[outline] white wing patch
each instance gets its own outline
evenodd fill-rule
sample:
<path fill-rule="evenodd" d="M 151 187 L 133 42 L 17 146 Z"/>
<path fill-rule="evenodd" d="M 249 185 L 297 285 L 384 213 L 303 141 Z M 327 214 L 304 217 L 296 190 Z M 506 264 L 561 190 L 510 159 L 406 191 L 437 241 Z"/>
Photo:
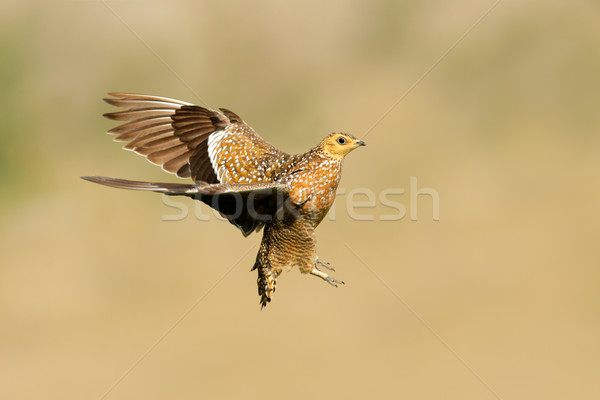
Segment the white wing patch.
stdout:
<path fill-rule="evenodd" d="M 209 159 L 211 163 L 213 170 L 217 176 L 218 180 L 222 183 L 222 180 L 225 169 L 223 166 L 219 166 L 219 160 L 217 159 L 217 155 L 220 143 L 226 134 L 225 130 L 219 130 L 210 134 L 208 140 L 208 151 Z"/>

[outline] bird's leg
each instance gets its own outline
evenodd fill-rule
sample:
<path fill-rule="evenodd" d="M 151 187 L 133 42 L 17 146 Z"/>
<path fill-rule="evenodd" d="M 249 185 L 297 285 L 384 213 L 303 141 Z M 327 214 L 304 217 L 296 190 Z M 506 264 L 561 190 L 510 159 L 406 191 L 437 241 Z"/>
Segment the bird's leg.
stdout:
<path fill-rule="evenodd" d="M 315 268 L 319 269 L 319 265 L 327 269 L 335 272 L 335 268 L 331 267 L 330 263 L 321 259 L 320 260 L 317 256 L 315 263 Z"/>
<path fill-rule="evenodd" d="M 321 271 L 315 267 L 314 267 L 307 272 L 311 274 L 312 275 L 317 276 L 334 286 L 337 287 L 337 284 L 344 284 L 344 282 L 336 279 Z"/>

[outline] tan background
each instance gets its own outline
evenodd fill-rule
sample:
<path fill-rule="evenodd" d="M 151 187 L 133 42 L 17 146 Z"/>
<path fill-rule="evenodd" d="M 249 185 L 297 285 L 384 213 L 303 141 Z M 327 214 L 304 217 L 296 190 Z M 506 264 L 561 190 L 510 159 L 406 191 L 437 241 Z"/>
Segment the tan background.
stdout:
<path fill-rule="evenodd" d="M 163 204 L 159 195 L 111 190 L 80 181 L 79 175 L 100 174 L 134 179 L 177 180 L 133 154 L 124 151 L 103 132 L 114 125 L 100 116 L 112 108 L 100 101 L 106 91 L 129 91 L 161 95 L 236 111 L 269 141 L 289 152 L 303 152 L 334 129 L 362 136 L 491 5 L 491 1 L 174 2 L 110 1 L 116 15 L 99 1 L 3 2 L 0 8 L 1 89 L 0 168 L 2 191 L 0 206 L 0 397 L 7 399 L 98 399 L 119 381 L 106 399 L 290 399 L 321 398 L 494 399 L 491 389 L 502 399 L 599 399 L 600 351 L 600 207 L 600 33 L 598 1 L 504 1 L 364 138 L 369 146 L 351 154 L 346 163 L 341 188 L 409 189 L 409 177 L 440 192 L 440 222 L 432 221 L 430 199 L 419 198 L 419 221 L 378 221 L 391 210 L 381 205 L 359 213 L 375 215 L 373 222 L 350 220 L 339 198 L 336 222 L 326 221 L 319 229 L 319 255 L 332 263 L 348 285 L 337 289 L 295 271 L 281 277 L 274 303 L 260 313 L 252 265 L 259 235 L 245 239 L 226 222 L 200 222 L 192 216 L 180 222 L 163 222 L 161 216 L 175 211 Z M 184 85 L 122 22 L 126 24 L 190 86 Z M 408 205 L 408 193 L 394 199 Z"/>

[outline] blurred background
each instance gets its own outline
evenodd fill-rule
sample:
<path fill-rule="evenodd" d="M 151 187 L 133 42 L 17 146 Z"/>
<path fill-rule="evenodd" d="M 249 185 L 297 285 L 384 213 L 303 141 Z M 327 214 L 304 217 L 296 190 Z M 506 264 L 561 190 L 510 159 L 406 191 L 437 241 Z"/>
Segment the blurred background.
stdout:
<path fill-rule="evenodd" d="M 492 6 L 493 1 L 377 1 L 208 2 L 110 1 L 1 2 L 0 7 L 1 94 L 0 157 L 0 397 L 7 399 L 121 399 L 430 398 L 465 399 L 598 398 L 600 366 L 600 185 L 600 4 L 596 1 L 503 1 L 382 119 L 385 112 Z M 315 278 L 293 271 L 281 276 L 273 303 L 260 313 L 252 266 L 261 235 L 246 238 L 222 220 L 200 221 L 191 212 L 182 222 L 163 221 L 163 215 L 178 213 L 154 194 L 112 190 L 79 180 L 79 175 L 103 175 L 142 180 L 178 181 L 138 156 L 124 151 L 103 132 L 115 125 L 100 115 L 114 110 L 100 100 L 109 90 L 148 93 L 236 111 L 269 142 L 292 154 L 305 151 L 333 131 L 348 131 L 369 144 L 346 158 L 341 190 L 405 188 L 405 194 L 389 197 L 410 209 L 410 177 L 440 193 L 440 221 L 433 221 L 430 197 L 419 196 L 417 220 L 380 221 L 394 210 L 381 204 L 357 213 L 374 215 L 374 221 L 354 221 L 345 210 L 346 195 L 338 198 L 335 221 L 326 221 L 318 228 L 319 256 L 331 262 L 346 285 L 336 289 Z"/>

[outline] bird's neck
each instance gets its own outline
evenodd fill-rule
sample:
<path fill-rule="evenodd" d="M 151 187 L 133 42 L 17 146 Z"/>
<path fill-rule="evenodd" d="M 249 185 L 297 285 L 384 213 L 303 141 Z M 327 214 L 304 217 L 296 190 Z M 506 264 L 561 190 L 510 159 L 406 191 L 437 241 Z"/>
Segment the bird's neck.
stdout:
<path fill-rule="evenodd" d="M 308 153 L 314 153 L 322 157 L 323 157 L 341 162 L 343 160 L 344 156 L 342 155 L 334 154 L 330 152 L 326 149 L 324 147 L 321 143 L 320 145 L 316 146 L 309 151 Z"/>

